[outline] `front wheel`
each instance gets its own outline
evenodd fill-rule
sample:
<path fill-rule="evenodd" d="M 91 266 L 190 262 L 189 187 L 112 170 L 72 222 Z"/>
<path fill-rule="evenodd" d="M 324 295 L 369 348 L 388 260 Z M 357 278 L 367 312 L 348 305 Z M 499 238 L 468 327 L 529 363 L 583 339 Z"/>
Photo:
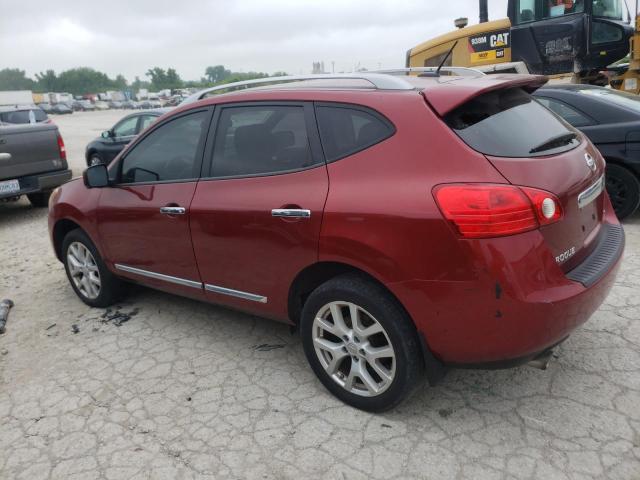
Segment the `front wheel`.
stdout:
<path fill-rule="evenodd" d="M 634 213 L 640 203 L 640 183 L 637 177 L 629 170 L 621 166 L 609 163 L 606 168 L 606 188 L 609 195 L 616 214 L 619 219 L 623 219 Z"/>
<path fill-rule="evenodd" d="M 301 321 L 301 332 L 304 351 L 312 369 L 326 388 L 345 403 L 360 409 L 376 412 L 387 410 L 395 406 L 408 396 L 420 380 L 423 364 L 417 333 L 410 318 L 383 287 L 363 277 L 349 274 L 332 279 L 312 292 L 304 306 Z"/>
<path fill-rule="evenodd" d="M 68 233 L 64 239 L 62 247 L 64 266 L 70 283 L 75 292 L 84 303 L 92 307 L 108 307 L 117 301 L 122 291 L 122 281 L 113 275 L 107 268 L 94 245 L 86 234 L 79 228 Z"/>
<path fill-rule="evenodd" d="M 102 158 L 99 154 L 95 153 L 93 154 L 92 154 L 89 160 L 89 166 L 92 166 L 104 163 L 103 159 Z"/>

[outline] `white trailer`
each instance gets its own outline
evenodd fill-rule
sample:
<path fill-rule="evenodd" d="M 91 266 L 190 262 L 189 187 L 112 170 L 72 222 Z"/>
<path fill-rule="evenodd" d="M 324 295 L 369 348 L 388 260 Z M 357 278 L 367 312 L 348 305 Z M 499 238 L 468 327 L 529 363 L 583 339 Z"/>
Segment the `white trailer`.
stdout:
<path fill-rule="evenodd" d="M 30 90 L 21 90 L 19 91 L 0 91 L 0 105 L 31 105 L 34 103 L 32 93 Z"/>

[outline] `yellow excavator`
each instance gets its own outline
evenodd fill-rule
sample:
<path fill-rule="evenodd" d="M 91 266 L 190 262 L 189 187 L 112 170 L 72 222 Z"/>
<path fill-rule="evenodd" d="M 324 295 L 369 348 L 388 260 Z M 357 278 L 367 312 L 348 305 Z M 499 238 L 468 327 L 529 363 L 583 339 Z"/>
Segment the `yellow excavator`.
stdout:
<path fill-rule="evenodd" d="M 624 0 L 508 0 L 507 18 L 488 22 L 488 0 L 479 0 L 480 12 L 480 24 L 469 26 L 466 18 L 456 19 L 455 24 L 458 29 L 425 42 L 409 50 L 406 57 L 406 67 L 435 67 L 439 65 L 474 68 L 485 72 L 530 73 L 569 78 L 576 83 L 606 84 L 611 79 L 614 88 L 633 87 L 638 94 L 638 76 L 640 72 L 640 51 L 635 51 L 634 46 L 640 47 L 640 33 L 627 20 L 630 16 Z M 626 57 L 630 50 L 631 43 L 631 63 L 625 66 L 614 67 L 606 73 L 610 65 Z"/>

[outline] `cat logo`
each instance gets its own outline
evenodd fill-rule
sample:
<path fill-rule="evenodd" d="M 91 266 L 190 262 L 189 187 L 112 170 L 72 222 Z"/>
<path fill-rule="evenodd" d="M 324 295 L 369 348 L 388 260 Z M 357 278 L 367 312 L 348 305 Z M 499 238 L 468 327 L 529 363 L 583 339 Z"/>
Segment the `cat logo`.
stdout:
<path fill-rule="evenodd" d="M 507 47 L 509 44 L 509 40 L 510 32 L 504 32 L 496 34 L 490 36 L 490 46 L 493 48 L 498 48 Z"/>

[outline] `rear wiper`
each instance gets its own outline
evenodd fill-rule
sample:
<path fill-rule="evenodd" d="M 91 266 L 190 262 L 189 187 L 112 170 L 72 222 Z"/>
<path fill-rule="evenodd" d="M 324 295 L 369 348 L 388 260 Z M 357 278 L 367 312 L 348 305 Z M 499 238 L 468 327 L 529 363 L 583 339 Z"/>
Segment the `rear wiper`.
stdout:
<path fill-rule="evenodd" d="M 563 134 L 553 137 L 547 141 L 533 148 L 529 152 L 530 154 L 544 151 L 559 147 L 567 144 L 574 140 L 577 136 L 577 134 L 573 132 Z"/>

